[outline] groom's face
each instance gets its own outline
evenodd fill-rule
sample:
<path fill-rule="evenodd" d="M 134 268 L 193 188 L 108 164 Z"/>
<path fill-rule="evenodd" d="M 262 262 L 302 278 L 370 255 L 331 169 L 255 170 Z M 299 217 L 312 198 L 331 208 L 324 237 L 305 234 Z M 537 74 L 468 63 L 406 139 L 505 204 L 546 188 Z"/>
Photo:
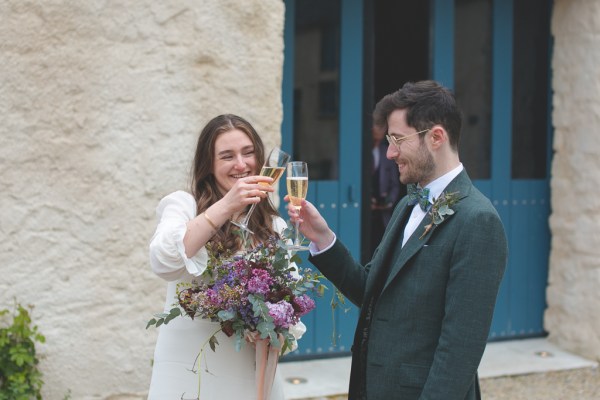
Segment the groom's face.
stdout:
<path fill-rule="evenodd" d="M 388 133 L 397 144 L 388 146 L 387 154 L 387 158 L 396 162 L 398 166 L 400 178 L 400 182 L 404 184 L 413 183 L 419 183 L 423 186 L 430 182 L 435 169 L 435 163 L 432 155 L 426 144 L 426 139 L 430 132 L 425 132 L 424 137 L 416 134 L 417 130 L 413 127 L 409 127 L 406 123 L 406 116 L 407 110 L 403 109 L 399 109 L 392 112 L 388 118 Z"/>

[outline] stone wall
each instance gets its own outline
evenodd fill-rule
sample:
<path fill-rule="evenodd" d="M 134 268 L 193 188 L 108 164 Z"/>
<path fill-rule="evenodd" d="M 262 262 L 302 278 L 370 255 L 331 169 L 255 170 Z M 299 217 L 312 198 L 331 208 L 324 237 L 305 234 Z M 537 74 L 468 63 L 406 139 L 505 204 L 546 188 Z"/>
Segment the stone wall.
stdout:
<path fill-rule="evenodd" d="M 160 197 L 176 189 L 185 188 L 197 134 L 207 120 L 225 111 L 242 115 L 253 123 L 269 147 L 280 142 L 284 2 L 280 0 L 117 1 L 49 1 L 5 0 L 0 2 L 0 140 L 0 308 L 11 307 L 13 299 L 35 306 L 32 317 L 48 341 L 39 347 L 44 375 L 44 400 L 62 399 L 70 391 L 73 399 L 107 399 L 125 393 L 143 395 L 148 389 L 156 331 L 144 329 L 148 319 L 164 305 L 165 283 L 151 273 L 147 259 L 147 246 L 155 225 L 154 211 Z"/>
<path fill-rule="evenodd" d="M 548 308 L 545 315 L 545 326 L 552 341 L 564 348 L 589 358 L 600 360 L 600 242 L 600 196 L 595 192 L 600 186 L 600 72 L 600 3 L 596 0 L 556 0 L 552 21 L 552 31 L 554 38 L 554 52 L 552 66 L 554 144 L 551 185 L 552 195 L 552 214 L 550 220 L 552 239 L 549 278 L 547 293 Z"/>

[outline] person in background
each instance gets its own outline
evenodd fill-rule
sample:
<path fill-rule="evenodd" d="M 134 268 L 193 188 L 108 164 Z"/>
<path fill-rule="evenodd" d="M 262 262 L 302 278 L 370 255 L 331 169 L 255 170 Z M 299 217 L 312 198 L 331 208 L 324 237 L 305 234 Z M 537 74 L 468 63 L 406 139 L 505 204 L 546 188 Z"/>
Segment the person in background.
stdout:
<path fill-rule="evenodd" d="M 353 343 L 349 400 L 389 400 L 472 400 L 480 398 L 477 370 L 486 345 L 497 295 L 507 261 L 507 243 L 503 225 L 493 205 L 472 183 L 460 161 L 458 152 L 462 117 L 451 92 L 433 80 L 406 84 L 399 90 L 386 96 L 376 104 L 373 122 L 386 127 L 389 146 L 386 156 L 397 164 L 401 183 L 409 185 L 408 194 L 397 204 L 379 247 L 368 264 L 360 265 L 337 237 L 314 206 L 306 201 L 299 212 L 288 205 L 288 213 L 293 222 L 299 221 L 302 234 L 311 241 L 309 260 L 350 300 L 361 309 Z"/>
<path fill-rule="evenodd" d="M 378 125 L 373 125 L 372 130 L 373 146 L 372 150 L 371 207 L 371 255 L 382 238 L 383 233 L 391 217 L 394 208 L 401 196 L 401 188 L 398 169 L 394 161 L 386 158 L 388 143 L 385 139 L 386 131 L 384 126 Z"/>

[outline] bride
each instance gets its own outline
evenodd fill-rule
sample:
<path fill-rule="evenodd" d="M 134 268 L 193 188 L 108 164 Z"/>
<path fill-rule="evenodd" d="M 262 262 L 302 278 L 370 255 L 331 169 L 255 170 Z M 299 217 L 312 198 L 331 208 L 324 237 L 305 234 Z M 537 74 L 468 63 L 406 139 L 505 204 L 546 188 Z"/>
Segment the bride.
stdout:
<path fill-rule="evenodd" d="M 225 249 L 242 250 L 243 246 L 240 237 L 232 233 L 233 225 L 227 222 L 244 212 L 249 205 L 258 203 L 249 223 L 255 243 L 264 241 L 275 233 L 280 233 L 287 226 L 270 201 L 260 201 L 274 189 L 258 182 L 272 183 L 272 178 L 257 175 L 265 159 L 263 143 L 254 128 L 243 118 L 229 114 L 215 117 L 204 127 L 198 139 L 192 171 L 191 193 L 178 191 L 163 198 L 157 208 L 158 225 L 150 243 L 150 264 L 155 273 L 168 282 L 165 309 L 166 313 L 175 302 L 177 283 L 189 282 L 203 274 L 207 264 L 208 256 L 205 246 L 210 241 L 222 244 Z M 233 400 L 254 399 L 256 395 L 255 374 L 255 349 L 247 342 L 239 352 L 235 350 L 234 340 L 221 332 L 217 334 L 218 345 L 215 351 L 205 350 L 199 364 L 196 359 L 203 345 L 219 328 L 219 324 L 205 319 L 176 318 L 167 325 L 161 325 L 156 346 L 148 400 L 204 399 Z M 277 374 L 271 393 L 271 400 L 284 400 L 282 381 Z M 305 329 L 301 322 L 289 332 L 296 331 L 298 339 Z"/>

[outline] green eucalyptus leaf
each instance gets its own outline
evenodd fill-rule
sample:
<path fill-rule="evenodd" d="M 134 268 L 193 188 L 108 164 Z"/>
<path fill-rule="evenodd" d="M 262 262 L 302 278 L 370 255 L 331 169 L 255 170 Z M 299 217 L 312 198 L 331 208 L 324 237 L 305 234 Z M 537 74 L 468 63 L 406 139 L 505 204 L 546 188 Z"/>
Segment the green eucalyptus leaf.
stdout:
<path fill-rule="evenodd" d="M 222 310 L 217 313 L 217 314 L 220 320 L 223 321 L 228 321 L 234 319 L 236 315 L 237 314 L 233 312 L 228 310 Z"/>
<path fill-rule="evenodd" d="M 238 335 L 236 335 L 235 346 L 236 351 L 239 352 L 241 349 L 244 342 L 242 336 Z"/>
<path fill-rule="evenodd" d="M 257 324 L 257 329 L 261 334 L 268 331 L 269 330 L 269 326 L 267 322 L 266 321 L 262 321 Z"/>
<path fill-rule="evenodd" d="M 274 332 L 273 332 L 269 334 L 270 338 L 271 345 L 275 347 L 280 347 L 282 346 L 279 339 L 278 335 Z"/>

